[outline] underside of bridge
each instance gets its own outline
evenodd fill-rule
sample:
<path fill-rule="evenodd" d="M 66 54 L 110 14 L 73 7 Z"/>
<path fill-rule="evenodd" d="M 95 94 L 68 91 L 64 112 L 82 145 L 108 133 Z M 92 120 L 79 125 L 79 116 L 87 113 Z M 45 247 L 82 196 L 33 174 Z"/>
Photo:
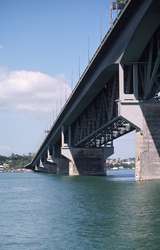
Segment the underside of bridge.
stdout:
<path fill-rule="evenodd" d="M 50 172 L 57 174 L 82 175 L 106 175 L 106 158 L 114 153 L 113 141 L 117 138 L 135 130 L 137 135 L 136 160 L 136 179 L 140 180 L 155 179 L 160 178 L 160 3 L 155 0 L 142 1 L 130 0 L 117 22 L 102 44 L 69 100 L 38 152 L 31 163 L 27 166 L 37 171 Z"/>

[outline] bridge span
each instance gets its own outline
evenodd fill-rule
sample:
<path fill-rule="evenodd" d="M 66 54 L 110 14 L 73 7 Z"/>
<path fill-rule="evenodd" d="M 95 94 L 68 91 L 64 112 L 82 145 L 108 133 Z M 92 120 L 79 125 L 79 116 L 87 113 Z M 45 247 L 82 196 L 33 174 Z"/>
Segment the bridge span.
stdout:
<path fill-rule="evenodd" d="M 160 177 L 160 104 L 159 100 L 160 86 L 160 2 L 156 0 L 128 0 L 124 8 L 119 15 L 106 35 L 72 93 L 63 109 L 31 162 L 27 167 L 37 171 L 50 172 L 57 174 L 82 175 L 105 175 L 105 162 L 106 158 L 112 155 L 114 151 L 113 141 L 117 138 L 135 130 L 137 139 L 136 148 L 136 180 L 156 179 Z"/>

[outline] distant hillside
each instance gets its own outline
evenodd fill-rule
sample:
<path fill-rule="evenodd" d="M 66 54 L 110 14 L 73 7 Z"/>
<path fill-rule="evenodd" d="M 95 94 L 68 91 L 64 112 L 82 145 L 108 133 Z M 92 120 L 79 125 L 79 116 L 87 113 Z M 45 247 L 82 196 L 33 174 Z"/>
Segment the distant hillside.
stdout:
<path fill-rule="evenodd" d="M 32 155 L 30 152 L 28 155 L 24 155 L 12 154 L 12 155 L 7 157 L 7 156 L 0 155 L 0 165 L 4 165 L 6 169 L 7 168 L 14 168 L 14 169 L 18 168 L 22 168 L 32 160 Z"/>

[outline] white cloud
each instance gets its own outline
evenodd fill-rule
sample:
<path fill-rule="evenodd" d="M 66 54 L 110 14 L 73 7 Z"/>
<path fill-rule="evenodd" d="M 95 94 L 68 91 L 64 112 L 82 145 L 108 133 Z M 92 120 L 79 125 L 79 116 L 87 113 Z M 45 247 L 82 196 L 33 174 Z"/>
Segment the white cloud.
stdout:
<path fill-rule="evenodd" d="M 71 90 L 69 86 L 65 80 L 62 76 L 57 76 L 53 77 L 43 73 L 34 71 L 27 71 L 23 70 L 17 71 L 12 71 L 4 70 L 2 67 L 0 70 L 0 110 L 11 110 L 32 112 L 36 112 L 37 114 L 44 113 L 52 111 L 56 112 L 65 101 L 66 96 L 68 96 Z"/>

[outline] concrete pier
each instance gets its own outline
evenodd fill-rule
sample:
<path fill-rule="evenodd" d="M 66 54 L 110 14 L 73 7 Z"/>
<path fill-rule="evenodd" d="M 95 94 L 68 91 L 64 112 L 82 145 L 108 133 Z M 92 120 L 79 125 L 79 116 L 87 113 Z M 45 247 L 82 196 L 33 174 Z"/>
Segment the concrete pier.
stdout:
<path fill-rule="evenodd" d="M 57 172 L 57 166 L 53 161 L 49 161 L 45 160 L 46 161 L 41 161 L 37 164 L 35 166 L 34 171 L 36 172 L 40 172 L 49 173 L 56 174 Z"/>
<path fill-rule="evenodd" d="M 56 163 L 56 174 L 59 175 L 69 175 L 69 160 L 63 156 L 61 156 L 59 157 L 54 159 Z"/>
<path fill-rule="evenodd" d="M 136 170 L 135 172 L 136 180 L 143 180 L 160 179 L 160 104 L 158 104 L 149 103 L 141 106 L 142 111 L 143 115 L 143 125 L 142 123 L 143 129 L 139 132 L 137 132 L 136 151 Z"/>
<path fill-rule="evenodd" d="M 66 147 L 62 147 L 61 150 L 62 155 L 68 159 L 69 161 L 69 175 L 72 176 L 80 175 L 93 176 L 102 176 L 106 175 L 106 158 L 113 154 L 113 147 L 107 148 L 89 148 L 91 149 L 85 148 L 78 148 Z"/>

